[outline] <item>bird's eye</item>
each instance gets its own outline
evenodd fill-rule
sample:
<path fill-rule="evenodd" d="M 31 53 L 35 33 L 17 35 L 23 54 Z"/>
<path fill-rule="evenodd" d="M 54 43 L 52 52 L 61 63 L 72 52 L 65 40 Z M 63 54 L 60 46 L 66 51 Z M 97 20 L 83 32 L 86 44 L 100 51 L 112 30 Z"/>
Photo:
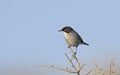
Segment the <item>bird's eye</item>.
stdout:
<path fill-rule="evenodd" d="M 71 29 L 67 28 L 63 30 L 65 31 L 63 32 L 69 33 L 71 31 L 69 30 Z"/>

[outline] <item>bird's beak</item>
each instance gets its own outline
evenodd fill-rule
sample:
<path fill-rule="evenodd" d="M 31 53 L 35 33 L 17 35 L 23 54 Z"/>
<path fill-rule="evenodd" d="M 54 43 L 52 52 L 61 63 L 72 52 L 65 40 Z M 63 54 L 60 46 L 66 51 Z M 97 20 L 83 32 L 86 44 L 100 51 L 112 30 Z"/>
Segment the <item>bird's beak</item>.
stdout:
<path fill-rule="evenodd" d="M 63 30 L 58 30 L 58 32 L 61 32 Z"/>

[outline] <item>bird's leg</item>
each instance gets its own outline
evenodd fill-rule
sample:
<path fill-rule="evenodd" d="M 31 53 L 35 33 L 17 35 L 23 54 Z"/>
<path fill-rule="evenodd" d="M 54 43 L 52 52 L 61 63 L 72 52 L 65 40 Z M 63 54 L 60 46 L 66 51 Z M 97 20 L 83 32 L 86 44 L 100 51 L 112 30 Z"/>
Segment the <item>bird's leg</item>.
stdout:
<path fill-rule="evenodd" d="M 71 60 L 73 59 L 74 53 L 74 52 L 71 47 L 69 47 L 71 55 L 72 55 Z"/>
<path fill-rule="evenodd" d="M 77 48 L 76 46 L 76 51 L 73 53 L 77 54 Z"/>
<path fill-rule="evenodd" d="M 73 51 L 71 47 L 70 48 L 72 56 L 73 59 L 73 57 L 76 58 L 76 52 Z"/>
<path fill-rule="evenodd" d="M 73 49 L 70 47 L 71 54 L 72 53 L 74 53 Z"/>

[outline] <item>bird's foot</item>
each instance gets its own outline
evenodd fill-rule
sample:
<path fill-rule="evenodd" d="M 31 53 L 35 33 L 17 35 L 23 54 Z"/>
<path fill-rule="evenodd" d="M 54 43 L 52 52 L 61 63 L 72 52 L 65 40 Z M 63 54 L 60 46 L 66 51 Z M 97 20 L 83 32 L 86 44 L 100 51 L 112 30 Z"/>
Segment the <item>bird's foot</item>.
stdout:
<path fill-rule="evenodd" d="M 75 59 L 76 57 L 77 52 L 73 52 L 72 55 Z"/>

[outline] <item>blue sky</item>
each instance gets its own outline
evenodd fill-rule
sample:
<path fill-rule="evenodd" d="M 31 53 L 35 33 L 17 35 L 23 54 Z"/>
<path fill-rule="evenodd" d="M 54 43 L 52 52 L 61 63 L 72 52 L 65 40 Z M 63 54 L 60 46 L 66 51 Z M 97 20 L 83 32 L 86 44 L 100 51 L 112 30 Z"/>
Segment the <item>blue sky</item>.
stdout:
<path fill-rule="evenodd" d="M 64 0 L 58 0 L 60 1 L 54 0 L 1 0 L 0 3 L 0 57 L 0 64 L 1 62 L 0 73 L 2 75 L 41 75 L 60 74 L 66 74 L 66 73 L 59 71 L 52 72 L 54 71 L 52 70 L 40 69 L 36 69 L 35 66 L 45 65 L 48 64 L 53 65 L 70 66 L 65 57 L 64 53 L 69 53 L 69 49 L 67 48 L 66 43 L 63 37 L 62 33 L 59 33 L 58 30 L 65 26 L 71 26 L 80 34 L 84 41 L 90 44 L 90 46 L 86 46 L 82 45 L 78 47 L 78 57 L 80 61 L 85 63 L 89 66 L 96 62 L 100 64 L 105 63 L 107 63 L 111 61 L 114 56 L 118 64 L 119 61 L 120 63 L 120 56 L 119 58 L 120 48 L 120 34 L 119 36 L 120 28 L 120 11 L 119 9 L 120 5 L 120 1 L 118 0 Z"/>

